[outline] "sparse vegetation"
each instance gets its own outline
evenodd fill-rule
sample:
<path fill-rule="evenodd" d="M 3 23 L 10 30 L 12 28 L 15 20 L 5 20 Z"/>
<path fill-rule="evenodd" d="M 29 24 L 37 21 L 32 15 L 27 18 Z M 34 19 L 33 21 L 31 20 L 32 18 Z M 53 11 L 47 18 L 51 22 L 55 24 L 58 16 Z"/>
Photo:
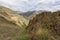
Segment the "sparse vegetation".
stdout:
<path fill-rule="evenodd" d="M 31 12 L 30 13 L 28 12 L 29 14 L 26 15 L 29 16 L 28 19 L 30 17 L 29 15 L 32 15 L 32 17 L 33 19 L 30 19 L 30 21 L 26 19 L 26 20 L 24 16 L 22 16 L 20 14 L 18 15 L 18 14 L 12 14 L 16 12 L 13 12 L 12 10 L 9 9 L 4 7 L 2 7 L 2 6 L 0 7 L 0 40 L 60 40 L 60 11 L 56 11 L 56 12 L 36 12 L 37 14 L 34 14 L 32 15 L 32 13 L 35 13 L 35 11 Z M 29 21 L 29 24 L 28 24 L 28 21 Z M 24 14 L 25 16 L 26 14 Z M 34 17 L 33 15 L 35 15 Z M 30 13 L 31 13 L 31 14 Z M 21 28 L 22 27 L 22 28 Z"/>
<path fill-rule="evenodd" d="M 26 28 L 22 29 L 18 35 L 19 36 L 17 36 L 12 40 L 29 40 L 29 38 L 27 34 L 26 33 L 26 29 L 24 29 Z"/>
<path fill-rule="evenodd" d="M 43 12 L 37 15 L 36 14 L 36 18 L 35 16 L 32 20 L 31 19 L 28 26 L 26 27 L 27 31 L 28 34 L 31 35 L 33 36 L 30 36 L 30 40 L 60 40 L 59 38 L 60 38 L 59 34 L 60 36 L 60 29 L 59 31 L 60 27 L 60 15 L 59 17 L 60 13 L 59 11 L 55 12 L 51 13 L 53 12 Z"/>

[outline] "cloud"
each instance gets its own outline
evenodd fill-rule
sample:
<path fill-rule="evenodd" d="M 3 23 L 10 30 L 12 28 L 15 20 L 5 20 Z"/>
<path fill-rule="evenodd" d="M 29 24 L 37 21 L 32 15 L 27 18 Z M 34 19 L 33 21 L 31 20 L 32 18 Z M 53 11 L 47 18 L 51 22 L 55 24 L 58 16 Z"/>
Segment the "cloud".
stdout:
<path fill-rule="evenodd" d="M 0 0 L 0 5 L 3 5 L 12 9 L 16 11 L 26 11 L 39 10 L 50 10 L 51 11 L 60 10 L 60 0 Z"/>

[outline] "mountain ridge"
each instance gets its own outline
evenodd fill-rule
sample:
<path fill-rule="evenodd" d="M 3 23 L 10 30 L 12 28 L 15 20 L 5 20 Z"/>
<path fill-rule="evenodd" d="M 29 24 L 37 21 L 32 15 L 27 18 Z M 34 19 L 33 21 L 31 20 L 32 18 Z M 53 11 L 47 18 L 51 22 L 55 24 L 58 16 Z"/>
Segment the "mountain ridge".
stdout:
<path fill-rule="evenodd" d="M 1 6 L 0 7 L 0 40 L 11 40 L 20 33 L 21 30 L 27 26 L 28 22 L 28 21 L 24 16 L 20 15 L 8 8 Z M 27 21 L 27 22 L 26 23 L 26 21 Z"/>

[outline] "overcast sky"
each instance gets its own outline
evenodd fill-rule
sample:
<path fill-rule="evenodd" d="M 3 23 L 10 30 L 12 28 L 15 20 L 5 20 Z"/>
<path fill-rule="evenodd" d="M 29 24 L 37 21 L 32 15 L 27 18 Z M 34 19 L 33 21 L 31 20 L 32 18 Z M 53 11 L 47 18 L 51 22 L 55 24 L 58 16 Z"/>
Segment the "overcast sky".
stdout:
<path fill-rule="evenodd" d="M 2 5 L 10 8 L 16 11 L 21 11 L 25 12 L 26 11 L 39 10 L 47 10 L 51 11 L 60 10 L 60 0 L 0 0 L 0 5 Z"/>

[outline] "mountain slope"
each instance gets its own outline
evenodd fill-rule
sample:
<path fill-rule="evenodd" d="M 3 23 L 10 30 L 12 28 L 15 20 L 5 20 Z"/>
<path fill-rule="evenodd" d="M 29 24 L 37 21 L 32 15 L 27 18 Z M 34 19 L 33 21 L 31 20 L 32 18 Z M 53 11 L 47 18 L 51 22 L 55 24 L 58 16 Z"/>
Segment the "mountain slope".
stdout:
<path fill-rule="evenodd" d="M 2 6 L 0 6 L 0 40 L 12 40 L 12 38 L 16 36 L 16 35 L 20 33 L 21 29 L 25 27 L 26 25 L 27 27 L 28 22 L 28 21 L 24 16 L 17 14 L 11 10 Z M 27 22 L 25 22 L 26 20 Z"/>
<path fill-rule="evenodd" d="M 53 12 L 43 12 L 39 14 L 38 13 L 35 17 L 34 16 L 32 20 L 30 20 L 30 21 L 27 27 L 26 27 L 28 35 L 29 35 L 30 39 L 31 40 L 60 40 L 60 11 L 55 12 L 51 13 Z"/>

